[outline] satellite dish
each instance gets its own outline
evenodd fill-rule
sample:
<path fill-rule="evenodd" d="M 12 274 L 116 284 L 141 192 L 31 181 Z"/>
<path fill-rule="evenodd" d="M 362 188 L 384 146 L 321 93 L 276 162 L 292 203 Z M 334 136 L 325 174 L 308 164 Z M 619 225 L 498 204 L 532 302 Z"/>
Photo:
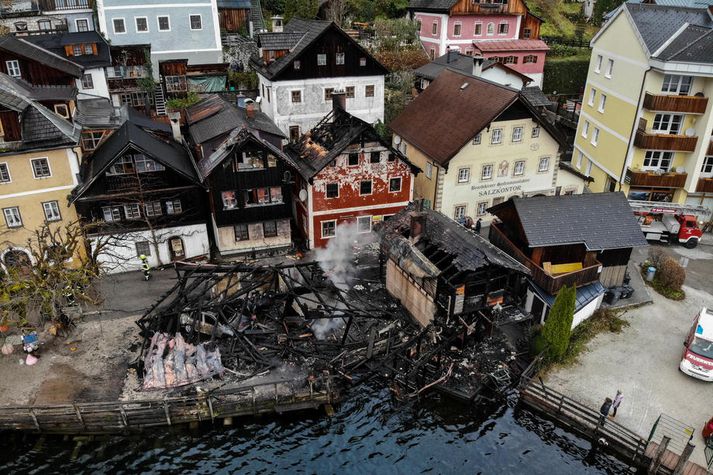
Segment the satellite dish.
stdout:
<path fill-rule="evenodd" d="M 397 135 L 394 135 L 394 144 L 399 145 L 401 142 L 401 137 Z"/>
<path fill-rule="evenodd" d="M 693 128 L 689 128 L 685 130 L 685 136 L 689 137 L 693 137 L 695 134 L 695 129 Z"/>
<path fill-rule="evenodd" d="M 302 188 L 299 192 L 299 197 L 300 201 L 304 202 L 307 200 L 308 196 L 307 190 L 303 189 Z"/>

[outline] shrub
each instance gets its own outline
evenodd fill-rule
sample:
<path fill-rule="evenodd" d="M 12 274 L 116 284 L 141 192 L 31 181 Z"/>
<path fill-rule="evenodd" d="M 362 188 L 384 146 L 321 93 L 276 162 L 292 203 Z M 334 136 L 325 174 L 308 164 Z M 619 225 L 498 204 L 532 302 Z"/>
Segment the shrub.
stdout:
<path fill-rule="evenodd" d="M 176 98 L 166 101 L 166 106 L 168 109 L 176 111 L 188 108 L 200 101 L 200 97 L 197 93 L 193 92 L 189 92 L 185 98 Z"/>
<path fill-rule="evenodd" d="M 553 360 L 558 361 L 565 355 L 570 342 L 571 330 L 576 301 L 576 290 L 574 286 L 564 286 L 559 292 L 551 309 L 542 331 L 542 335 L 548 345 L 548 351 L 549 355 Z"/>
<path fill-rule="evenodd" d="M 663 249 L 656 247 L 650 247 L 649 249 L 648 258 L 649 264 L 657 268 L 661 265 L 662 260 L 669 256 Z"/>
<path fill-rule="evenodd" d="M 552 60 L 547 60 L 544 67 L 543 90 L 546 94 L 579 94 L 583 89 L 587 77 L 589 65 L 589 57 L 580 58 L 579 56 L 570 58 L 556 58 Z"/>
<path fill-rule="evenodd" d="M 657 279 L 661 284 L 669 289 L 676 291 L 680 291 L 686 277 L 685 269 L 673 258 L 669 256 L 666 256 L 661 259 L 657 268 Z"/>

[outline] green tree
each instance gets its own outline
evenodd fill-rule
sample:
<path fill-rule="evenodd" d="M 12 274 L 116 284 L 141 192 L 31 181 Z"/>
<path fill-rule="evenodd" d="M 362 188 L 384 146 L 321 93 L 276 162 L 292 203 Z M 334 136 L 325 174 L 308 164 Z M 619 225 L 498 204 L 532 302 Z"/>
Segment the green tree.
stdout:
<path fill-rule="evenodd" d="M 297 17 L 309 20 L 316 18 L 318 12 L 319 6 L 318 0 L 291 0 L 285 3 L 284 12 L 285 21 L 289 22 L 293 17 Z"/>
<path fill-rule="evenodd" d="M 565 286 L 561 288 L 557 296 L 542 330 L 542 335 L 547 343 L 549 356 L 554 360 L 559 360 L 565 355 L 570 341 L 571 331 L 576 302 L 576 287 Z"/>
<path fill-rule="evenodd" d="M 596 25 L 601 25 L 603 21 L 604 16 L 608 13 L 612 11 L 622 4 L 626 0 L 597 0 L 594 7 L 591 21 Z"/>

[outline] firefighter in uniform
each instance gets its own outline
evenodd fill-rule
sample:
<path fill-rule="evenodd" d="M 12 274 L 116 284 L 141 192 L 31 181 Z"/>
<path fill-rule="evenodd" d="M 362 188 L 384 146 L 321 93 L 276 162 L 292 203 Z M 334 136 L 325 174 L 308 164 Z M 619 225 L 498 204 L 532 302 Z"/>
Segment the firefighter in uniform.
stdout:
<path fill-rule="evenodd" d="M 148 260 L 146 256 L 142 254 L 139 257 L 142 263 L 141 267 L 144 275 L 144 278 L 147 282 L 150 278 L 150 266 L 148 262 Z"/>

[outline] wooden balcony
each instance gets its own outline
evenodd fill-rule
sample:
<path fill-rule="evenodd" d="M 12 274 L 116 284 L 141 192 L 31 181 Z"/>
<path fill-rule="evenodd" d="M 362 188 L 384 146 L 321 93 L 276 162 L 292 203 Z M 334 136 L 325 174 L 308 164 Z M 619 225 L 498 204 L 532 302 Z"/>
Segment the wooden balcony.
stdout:
<path fill-rule="evenodd" d="M 533 261 L 513 243 L 506 236 L 499 227 L 501 224 L 493 222 L 490 226 L 489 237 L 490 242 L 498 247 L 525 266 L 531 271 L 533 281 L 544 290 L 550 294 L 554 295 L 565 285 L 578 287 L 598 281 L 602 264 L 595 259 L 588 262 L 583 263 L 583 268 L 576 271 L 555 275 L 551 275 Z"/>
<path fill-rule="evenodd" d="M 703 193 L 713 193 L 713 178 L 700 178 L 696 188 L 696 192 Z"/>
<path fill-rule="evenodd" d="M 630 169 L 627 172 L 627 182 L 632 186 L 656 187 L 675 188 L 684 188 L 687 178 L 687 173 L 675 173 L 673 172 L 661 174 L 645 171 L 637 171 Z"/>
<path fill-rule="evenodd" d="M 646 92 L 644 98 L 643 107 L 648 110 L 653 111 L 659 111 L 676 112 L 694 114 L 704 114 L 707 106 L 708 101 L 708 97 L 698 96 L 666 95 L 657 95 Z"/>
<path fill-rule="evenodd" d="M 636 147 L 649 150 L 662 150 L 671 151 L 694 152 L 698 138 L 697 136 L 688 137 L 684 135 L 662 134 L 653 134 L 645 132 L 644 130 L 638 129 L 636 134 L 634 143 Z"/>

